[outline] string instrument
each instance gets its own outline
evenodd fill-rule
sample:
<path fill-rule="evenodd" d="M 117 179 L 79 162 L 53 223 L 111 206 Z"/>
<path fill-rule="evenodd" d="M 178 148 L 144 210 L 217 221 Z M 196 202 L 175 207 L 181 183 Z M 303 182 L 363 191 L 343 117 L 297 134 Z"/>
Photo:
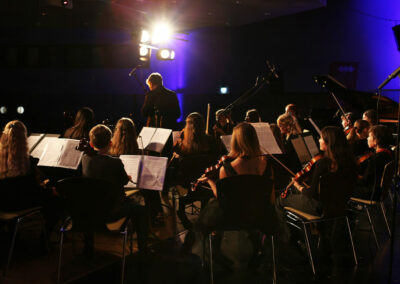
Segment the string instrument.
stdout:
<path fill-rule="evenodd" d="M 212 166 L 207 168 L 202 176 L 206 177 L 210 179 L 216 179 L 218 178 L 219 170 L 223 165 L 225 161 L 232 161 L 235 159 L 234 158 L 227 155 L 225 155 L 220 158 L 220 159 L 216 164 Z M 197 180 L 192 186 L 192 191 L 196 191 L 197 188 L 202 181 Z"/>
<path fill-rule="evenodd" d="M 346 136 L 350 133 L 353 128 L 354 127 L 346 126 L 348 127 L 344 128 L 344 132 Z"/>
<path fill-rule="evenodd" d="M 79 144 L 76 148 L 76 150 L 84 152 L 84 154 L 87 154 L 89 156 L 93 156 L 98 153 L 97 152 L 94 148 L 91 147 L 90 143 L 86 138 L 82 138 L 79 142 Z"/>
<path fill-rule="evenodd" d="M 286 198 L 288 192 L 291 187 L 294 183 L 294 181 L 299 181 L 305 177 L 312 169 L 314 164 L 323 157 L 323 154 L 318 154 L 312 158 L 300 171 L 295 174 L 293 179 L 281 194 L 281 198 Z M 303 183 L 307 186 L 304 182 Z"/>
<path fill-rule="evenodd" d="M 357 158 L 357 164 L 359 165 L 366 161 L 367 160 L 374 155 L 374 152 L 369 152 Z M 376 154 L 383 152 L 385 152 L 389 155 L 392 156 L 392 152 L 388 149 L 382 148 L 377 150 L 376 149 Z"/>
<path fill-rule="evenodd" d="M 208 136 L 209 134 L 209 129 L 210 113 L 210 103 L 208 103 L 207 108 L 207 116 L 206 127 L 206 131 L 205 131 Z"/>

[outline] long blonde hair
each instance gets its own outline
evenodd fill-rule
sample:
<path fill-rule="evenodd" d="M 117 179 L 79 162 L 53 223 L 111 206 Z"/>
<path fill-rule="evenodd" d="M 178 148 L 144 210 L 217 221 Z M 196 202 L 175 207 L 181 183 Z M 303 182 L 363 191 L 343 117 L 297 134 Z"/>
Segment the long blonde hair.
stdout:
<path fill-rule="evenodd" d="M 136 154 L 139 152 L 138 148 L 136 128 L 134 122 L 129 118 L 124 117 L 119 119 L 116 125 L 113 137 L 112 138 L 112 145 L 110 151 L 109 150 L 110 155 L 117 156 L 125 154 Z"/>
<path fill-rule="evenodd" d="M 26 175 L 30 168 L 30 162 L 28 153 L 27 138 L 27 130 L 25 125 L 21 121 L 15 120 L 7 123 L 1 136 L 0 141 L 0 179 Z"/>
<path fill-rule="evenodd" d="M 231 150 L 229 156 L 235 158 L 239 157 L 246 158 L 253 158 L 261 155 L 261 151 L 259 142 L 256 131 L 252 125 L 248 123 L 243 122 L 234 127 L 231 142 Z"/>

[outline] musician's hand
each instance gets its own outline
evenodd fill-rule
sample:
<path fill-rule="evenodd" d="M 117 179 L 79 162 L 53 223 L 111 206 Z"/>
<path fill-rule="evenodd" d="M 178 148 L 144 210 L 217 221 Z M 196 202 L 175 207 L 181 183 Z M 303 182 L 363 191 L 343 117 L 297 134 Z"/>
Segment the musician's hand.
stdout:
<path fill-rule="evenodd" d="M 179 159 L 180 157 L 180 155 L 175 152 L 174 151 L 173 156 L 174 158 Z"/>
<path fill-rule="evenodd" d="M 209 179 L 204 173 L 199 179 L 198 177 L 198 181 L 201 182 L 208 182 L 209 180 Z"/>
<path fill-rule="evenodd" d="M 300 191 L 301 193 L 304 187 L 298 182 L 293 178 L 292 179 L 293 184 L 296 188 L 296 189 Z"/>
<path fill-rule="evenodd" d="M 130 182 L 131 180 L 132 182 L 132 176 L 131 175 L 127 175 Z"/>

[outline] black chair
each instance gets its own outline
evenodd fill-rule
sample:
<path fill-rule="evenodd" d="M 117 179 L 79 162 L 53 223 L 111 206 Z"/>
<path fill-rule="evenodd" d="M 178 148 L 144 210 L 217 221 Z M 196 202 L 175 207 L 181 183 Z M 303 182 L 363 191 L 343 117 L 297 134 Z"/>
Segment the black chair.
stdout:
<path fill-rule="evenodd" d="M 303 231 L 308 256 L 313 273 L 316 273 L 308 235 L 307 225 L 314 224 L 319 224 L 325 222 L 333 222 L 334 224 L 332 232 L 333 232 L 337 221 L 343 219 L 346 223 L 347 229 L 352 249 L 355 264 L 357 265 L 358 263 L 351 232 L 348 218 L 346 214 L 347 204 L 355 185 L 355 177 L 353 172 L 338 172 L 336 173 L 329 173 L 320 177 L 319 184 L 320 201 L 322 206 L 322 215 L 320 216 L 311 215 L 292 207 L 284 207 L 287 213 L 287 223 L 300 230 Z"/>
<path fill-rule="evenodd" d="M 4 179 L 0 180 L 0 221 L 7 224 L 13 224 L 14 228 L 11 242 L 8 254 L 7 264 L 3 273 L 5 276 L 10 267 L 12 257 L 15 245 L 16 237 L 19 229 L 22 224 L 33 219 L 39 219 L 43 236 L 44 244 L 47 251 L 48 247 L 47 237 L 44 219 L 42 213 L 42 208 L 40 205 L 40 196 L 41 194 L 40 189 L 33 175 L 24 176 Z"/>
<path fill-rule="evenodd" d="M 376 244 L 378 248 L 380 247 L 377 238 L 374 225 L 372 221 L 369 209 L 376 206 L 379 206 L 385 221 L 386 227 L 388 231 L 389 237 L 391 237 L 391 232 L 387 218 L 385 209 L 384 202 L 387 197 L 390 190 L 395 169 L 394 168 L 394 162 L 392 161 L 385 165 L 384 169 L 380 183 L 380 187 L 379 187 L 381 191 L 378 200 L 373 200 L 372 198 L 368 199 L 363 199 L 354 197 L 350 197 L 351 203 L 361 206 L 364 211 L 366 212 L 371 228 Z"/>
<path fill-rule="evenodd" d="M 219 206 L 223 213 L 222 219 L 215 226 L 209 229 L 208 241 L 209 239 L 210 279 L 212 284 L 214 281 L 213 270 L 212 247 L 212 231 L 237 231 L 241 230 L 250 231 L 258 231 L 262 234 L 271 236 L 273 270 L 273 283 L 276 283 L 275 257 L 274 250 L 274 235 L 276 220 L 274 206 L 271 202 L 274 198 L 271 195 L 273 191 L 273 181 L 264 176 L 254 175 L 239 175 L 222 179 L 217 182 L 217 190 Z"/>
<path fill-rule="evenodd" d="M 57 184 L 57 190 L 64 200 L 66 210 L 70 217 L 66 219 L 61 229 L 60 246 L 57 274 L 57 283 L 60 283 L 62 253 L 64 234 L 69 231 L 78 232 L 82 232 L 92 237 L 95 232 L 118 232 L 124 235 L 122 251 L 123 256 L 122 260 L 121 277 L 121 283 L 124 282 L 125 258 L 126 254 L 125 251 L 128 233 L 128 228 L 131 224 L 128 216 L 114 222 L 108 222 L 108 217 L 121 193 L 119 188 L 108 182 L 103 180 L 80 177 L 74 177 L 59 181 Z"/>

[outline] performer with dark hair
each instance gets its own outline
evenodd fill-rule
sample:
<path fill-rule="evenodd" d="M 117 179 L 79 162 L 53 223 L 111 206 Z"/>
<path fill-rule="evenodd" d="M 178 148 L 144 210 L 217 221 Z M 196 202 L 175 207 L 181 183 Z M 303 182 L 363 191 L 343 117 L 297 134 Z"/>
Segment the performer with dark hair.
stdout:
<path fill-rule="evenodd" d="M 143 115 L 147 120 L 146 126 L 159 127 L 171 129 L 176 129 L 176 121 L 180 116 L 181 113 L 178 100 L 175 92 L 168 89 L 163 86 L 163 80 L 161 74 L 157 73 L 153 73 L 147 78 L 146 83 L 151 91 L 146 94 L 144 103 L 141 110 Z"/>

